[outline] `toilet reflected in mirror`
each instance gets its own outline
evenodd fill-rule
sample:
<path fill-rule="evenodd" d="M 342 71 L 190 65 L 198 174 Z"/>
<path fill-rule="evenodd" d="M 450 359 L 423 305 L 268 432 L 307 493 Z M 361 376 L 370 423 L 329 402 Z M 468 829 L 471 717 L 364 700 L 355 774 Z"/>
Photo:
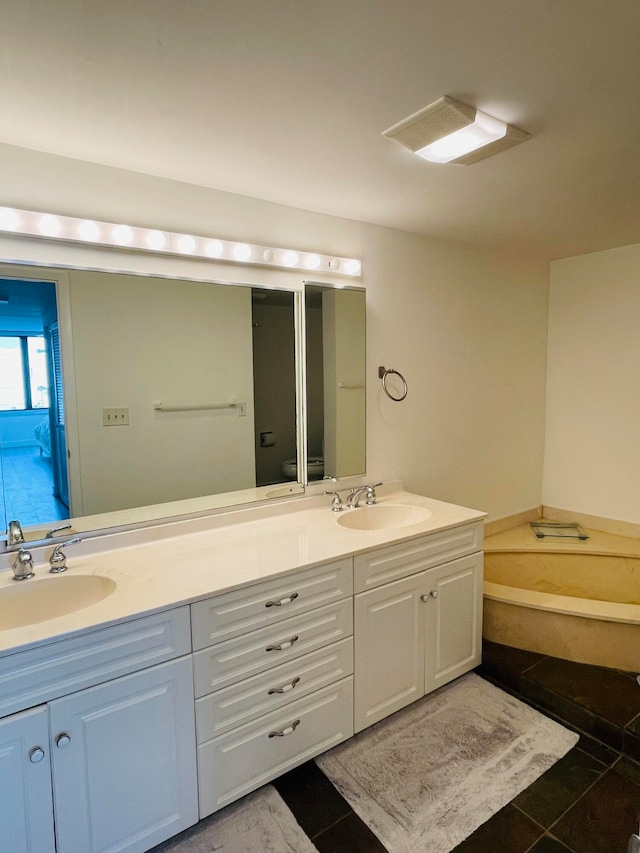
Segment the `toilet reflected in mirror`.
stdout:
<path fill-rule="evenodd" d="M 307 469 L 308 481 L 322 479 L 324 475 L 324 459 L 320 457 L 310 457 L 307 461 Z M 282 473 L 285 479 L 290 480 L 297 480 L 297 464 L 296 459 L 290 459 L 282 462 Z"/>

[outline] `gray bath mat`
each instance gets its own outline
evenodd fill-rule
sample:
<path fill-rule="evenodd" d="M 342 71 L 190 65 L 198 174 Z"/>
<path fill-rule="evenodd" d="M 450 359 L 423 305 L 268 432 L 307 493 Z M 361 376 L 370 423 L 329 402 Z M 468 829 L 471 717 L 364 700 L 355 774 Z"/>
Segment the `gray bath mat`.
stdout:
<path fill-rule="evenodd" d="M 318 757 L 315 762 L 391 853 L 447 853 L 538 778 L 576 744 L 578 736 L 472 673 L 468 674 Z"/>
<path fill-rule="evenodd" d="M 228 806 L 172 839 L 154 848 L 151 853 L 219 853 L 318 853 L 317 849 L 303 832 L 290 811 L 274 788 L 268 785 Z"/>

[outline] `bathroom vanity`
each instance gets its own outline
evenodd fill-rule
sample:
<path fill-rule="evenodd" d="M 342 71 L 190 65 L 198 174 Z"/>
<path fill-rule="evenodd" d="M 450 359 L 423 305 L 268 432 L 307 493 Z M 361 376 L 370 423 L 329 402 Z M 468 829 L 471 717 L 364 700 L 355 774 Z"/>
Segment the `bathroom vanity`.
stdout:
<path fill-rule="evenodd" d="M 0 630 L 0 852 L 5 853 L 90 853 L 94 851 L 144 851 L 477 665 L 480 660 L 482 588 L 482 513 L 406 493 L 397 484 L 379 489 L 378 505 L 333 513 L 326 497 L 308 497 L 89 540 L 69 556 L 69 576 L 98 576 L 114 581 L 106 597 L 64 615 Z M 19 614 L 21 605 L 13 591 L 66 581 L 47 576 L 47 565 L 36 565 L 36 577 L 16 585 L 8 572 L 0 572 L 0 619 L 6 592 Z"/>

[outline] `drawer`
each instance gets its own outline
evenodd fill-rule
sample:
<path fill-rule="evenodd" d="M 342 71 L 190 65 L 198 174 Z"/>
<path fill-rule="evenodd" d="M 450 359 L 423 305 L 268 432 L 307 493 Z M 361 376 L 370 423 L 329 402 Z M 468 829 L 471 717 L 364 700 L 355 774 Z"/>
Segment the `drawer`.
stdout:
<path fill-rule="evenodd" d="M 305 696 L 312 692 L 353 674 L 353 641 L 351 637 L 250 678 L 196 700 L 196 726 L 198 743 L 202 743 Z"/>
<path fill-rule="evenodd" d="M 240 637 L 223 642 L 194 654 L 194 674 L 195 694 L 199 697 L 258 673 L 350 636 L 353 632 L 353 614 L 352 597 L 298 616 Z"/>
<path fill-rule="evenodd" d="M 188 607 L 182 607 L 151 616 L 138 619 L 0 658 L 0 716 L 66 695 L 87 687 L 190 653 L 190 616 Z"/>
<path fill-rule="evenodd" d="M 200 815 L 201 819 L 260 786 L 291 768 L 321 753 L 353 735 L 353 685 L 350 677 L 312 694 L 198 747 L 198 768 Z"/>
<path fill-rule="evenodd" d="M 348 558 L 317 567 L 227 593 L 192 605 L 193 639 L 193 649 L 197 650 L 283 620 L 291 616 L 353 595 L 352 559 Z"/>
<path fill-rule="evenodd" d="M 483 522 L 458 527 L 358 555 L 354 559 L 354 585 L 356 593 L 402 578 L 436 565 L 450 561 L 482 549 L 483 541 Z"/>

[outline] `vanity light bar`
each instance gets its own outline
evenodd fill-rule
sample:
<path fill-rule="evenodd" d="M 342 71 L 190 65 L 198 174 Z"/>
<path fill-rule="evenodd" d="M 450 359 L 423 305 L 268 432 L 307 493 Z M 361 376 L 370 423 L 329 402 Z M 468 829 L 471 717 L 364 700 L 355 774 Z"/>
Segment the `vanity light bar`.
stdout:
<path fill-rule="evenodd" d="M 357 277 L 361 275 L 361 262 L 357 259 L 331 256 L 310 252 L 270 247 L 220 239 L 76 218 L 5 207 L 0 207 L 0 232 L 9 232 L 17 235 L 117 247 L 142 251 L 209 259 L 216 261 L 278 267 Z"/>

